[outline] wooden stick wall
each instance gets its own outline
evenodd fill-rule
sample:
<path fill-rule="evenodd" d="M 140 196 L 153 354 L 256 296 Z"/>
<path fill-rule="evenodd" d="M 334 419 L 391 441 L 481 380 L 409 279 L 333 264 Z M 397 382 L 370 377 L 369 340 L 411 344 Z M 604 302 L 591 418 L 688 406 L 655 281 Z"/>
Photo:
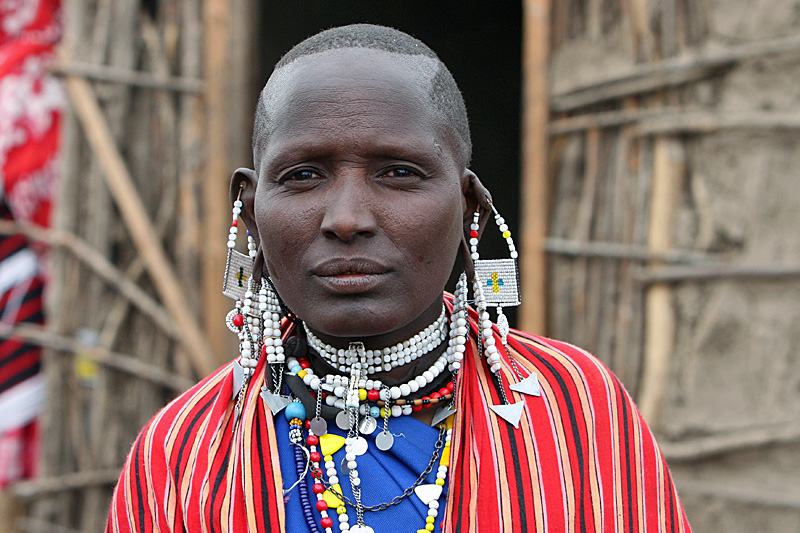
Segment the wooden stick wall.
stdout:
<path fill-rule="evenodd" d="M 14 333 L 48 348 L 46 370 L 51 387 L 44 427 L 42 478 L 17 486 L 30 511 L 18 527 L 23 531 L 102 531 L 112 483 L 137 431 L 162 404 L 228 357 L 220 293 L 225 225 L 228 221 L 227 174 L 244 162 L 240 152 L 248 146 L 225 87 L 244 87 L 246 57 L 229 30 L 255 4 L 250 0 L 158 0 L 84 0 L 65 3 L 68 23 L 61 64 L 54 69 L 69 81 L 75 112 L 65 128 L 63 176 L 55 227 L 50 231 L 0 225 L 0 232 L 21 231 L 52 246 L 53 281 L 49 290 L 50 314 L 47 328 L 19 328 Z M 708 247 L 707 199 L 700 185 L 687 185 L 688 149 L 694 136 L 737 131 L 799 132 L 800 114 L 767 109 L 717 110 L 701 93 L 747 60 L 800 52 L 798 33 L 708 49 L 708 1 L 524 0 L 524 67 L 522 276 L 525 292 L 520 326 L 588 348 L 606 362 L 632 392 L 656 430 L 672 376 L 676 327 L 675 283 L 726 280 L 797 281 L 800 265 L 746 262 Z M 748 429 L 735 435 L 706 435 L 661 441 L 666 455 L 680 464 L 758 446 L 797 442 L 800 428 L 794 423 Z M 689 186 L 700 219 L 696 246 L 679 248 L 673 241 L 677 207 Z M 587 60 L 577 72 L 569 58 L 601 53 L 608 41 L 625 41 L 626 55 L 598 73 Z M 695 482 L 696 493 L 713 495 L 715 488 Z M 89 142 L 99 123 L 106 130 L 100 141 Z M 737 501 L 770 499 L 736 492 Z"/>
<path fill-rule="evenodd" d="M 222 362 L 222 353 L 214 353 L 201 325 L 205 312 L 193 281 L 198 280 L 207 239 L 200 228 L 210 216 L 203 199 L 205 152 L 204 98 L 207 80 L 202 79 L 202 1 L 159 1 L 145 5 L 135 0 L 92 0 L 65 3 L 68 23 L 57 73 L 64 76 L 73 110 L 64 133 L 64 170 L 54 230 L 46 232 L 29 228 L 3 228 L 7 231 L 21 230 L 52 246 L 53 280 L 49 288 L 49 320 L 46 328 L 29 328 L 13 332 L 48 348 L 45 367 L 50 386 L 44 425 L 42 477 L 16 486 L 16 492 L 28 505 L 28 514 L 18 526 L 21 531 L 102 531 L 111 491 L 121 464 L 137 432 L 158 408 Z M 225 238 L 225 225 L 213 231 L 221 244 Z M 219 265 L 218 287 L 224 265 Z"/>

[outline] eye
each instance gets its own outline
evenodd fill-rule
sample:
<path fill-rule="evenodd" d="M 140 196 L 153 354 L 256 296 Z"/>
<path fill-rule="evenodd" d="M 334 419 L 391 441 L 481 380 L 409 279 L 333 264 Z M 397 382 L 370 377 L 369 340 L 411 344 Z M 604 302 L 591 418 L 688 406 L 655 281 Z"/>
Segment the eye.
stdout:
<path fill-rule="evenodd" d="M 307 182 L 319 179 L 322 177 L 320 173 L 311 169 L 299 169 L 289 172 L 281 177 L 279 181 L 282 183 L 291 182 L 300 183 Z"/>
<path fill-rule="evenodd" d="M 397 168 L 392 168 L 386 171 L 383 176 L 390 178 L 403 178 L 407 179 L 420 178 L 422 177 L 421 173 L 413 169 L 406 167 L 395 167 Z"/>

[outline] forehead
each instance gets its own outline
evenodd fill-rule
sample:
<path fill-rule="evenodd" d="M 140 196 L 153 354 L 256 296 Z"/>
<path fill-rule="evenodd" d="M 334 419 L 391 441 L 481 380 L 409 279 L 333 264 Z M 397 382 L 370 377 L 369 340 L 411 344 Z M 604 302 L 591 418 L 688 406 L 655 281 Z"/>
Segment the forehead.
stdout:
<path fill-rule="evenodd" d="M 385 135 L 413 130 L 421 142 L 435 142 L 439 147 L 449 144 L 450 130 L 434 106 L 429 93 L 432 79 L 437 73 L 437 64 L 434 59 L 423 56 L 410 56 L 369 49 L 342 49 L 327 51 L 300 58 L 275 72 L 267 85 L 266 110 L 270 118 L 270 126 L 257 157 L 267 156 L 278 140 L 307 135 L 316 135 L 329 131 L 343 137 L 349 135 L 356 136 Z"/>
<path fill-rule="evenodd" d="M 420 104 L 425 103 L 430 111 L 434 111 L 429 94 L 431 83 L 437 71 L 438 65 L 434 59 L 421 55 L 413 56 L 365 48 L 346 48 L 325 51 L 301 57 L 275 72 L 270 78 L 267 87 L 274 105 L 279 106 L 299 94 L 313 90 L 349 90 L 354 92 L 372 87 L 380 87 L 418 99 Z"/>

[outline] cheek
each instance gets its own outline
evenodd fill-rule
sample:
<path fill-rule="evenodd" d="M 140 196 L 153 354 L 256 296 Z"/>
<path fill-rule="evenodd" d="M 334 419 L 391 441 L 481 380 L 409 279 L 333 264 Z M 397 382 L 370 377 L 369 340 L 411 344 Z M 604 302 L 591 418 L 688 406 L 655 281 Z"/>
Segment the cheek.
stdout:
<path fill-rule="evenodd" d="M 310 234 L 313 239 L 313 213 L 301 208 L 295 209 L 286 209 L 286 203 L 266 200 L 256 204 L 255 210 L 258 230 L 263 253 L 270 269 L 270 275 L 281 277 L 283 268 L 289 268 L 296 263 L 308 245 Z"/>
<path fill-rule="evenodd" d="M 423 206 L 418 212 L 424 214 L 411 217 L 407 225 L 411 243 L 409 248 L 414 256 L 409 258 L 422 267 L 440 265 L 442 270 L 446 270 L 448 276 L 453 264 L 455 253 L 461 240 L 462 222 L 460 199 L 455 198 L 444 202 L 440 200 L 430 205 Z"/>

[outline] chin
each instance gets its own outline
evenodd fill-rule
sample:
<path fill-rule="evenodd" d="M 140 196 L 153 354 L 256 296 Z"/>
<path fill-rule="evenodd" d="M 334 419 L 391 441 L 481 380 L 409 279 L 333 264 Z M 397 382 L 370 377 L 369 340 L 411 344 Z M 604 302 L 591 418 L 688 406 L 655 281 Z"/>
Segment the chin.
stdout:
<path fill-rule="evenodd" d="M 358 338 L 369 337 L 386 334 L 402 327 L 393 320 L 387 320 L 373 312 L 363 314 L 345 311 L 319 318 L 311 316 L 311 320 L 305 320 L 307 325 L 316 331 L 333 337 L 344 338 Z"/>

